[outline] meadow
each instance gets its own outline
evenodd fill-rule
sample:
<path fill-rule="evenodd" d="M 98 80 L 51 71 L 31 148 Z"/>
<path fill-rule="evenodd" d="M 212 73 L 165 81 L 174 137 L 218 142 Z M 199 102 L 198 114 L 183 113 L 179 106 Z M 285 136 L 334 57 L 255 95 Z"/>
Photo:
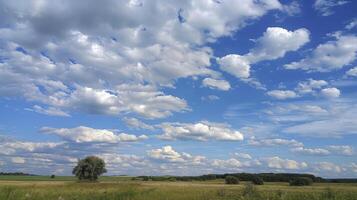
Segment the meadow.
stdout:
<path fill-rule="evenodd" d="M 57 177 L 51 180 L 49 177 L 35 176 L 28 177 L 14 176 L 2 176 L 0 179 L 0 200 L 357 200 L 357 184 L 353 183 L 316 183 L 311 186 L 305 186 L 301 187 L 295 186 L 289 186 L 288 183 L 265 183 L 264 185 L 254 186 L 246 182 L 242 182 L 238 185 L 226 185 L 222 179 L 210 181 L 195 181 L 185 182 L 177 181 L 173 182 L 167 181 L 148 181 L 132 180 L 131 177 L 101 177 L 98 182 L 92 183 L 77 182 L 74 177 Z"/>

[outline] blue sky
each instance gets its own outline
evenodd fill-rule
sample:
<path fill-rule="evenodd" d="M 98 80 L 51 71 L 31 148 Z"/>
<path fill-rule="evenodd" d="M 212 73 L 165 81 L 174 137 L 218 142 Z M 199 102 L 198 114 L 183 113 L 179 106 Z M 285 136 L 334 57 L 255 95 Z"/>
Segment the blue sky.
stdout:
<path fill-rule="evenodd" d="M 357 17 L 355 12 L 357 3 L 351 0 L 281 1 L 276 0 L 168 1 L 108 1 L 102 3 L 74 1 L 0 1 L 0 156 L 0 171 L 21 171 L 38 174 L 58 174 L 68 175 L 78 159 L 88 155 L 97 155 L 105 159 L 110 174 L 149 175 L 171 174 L 188 175 L 235 172 L 292 172 L 311 173 L 325 177 L 357 177 L 356 141 L 357 127 Z"/>

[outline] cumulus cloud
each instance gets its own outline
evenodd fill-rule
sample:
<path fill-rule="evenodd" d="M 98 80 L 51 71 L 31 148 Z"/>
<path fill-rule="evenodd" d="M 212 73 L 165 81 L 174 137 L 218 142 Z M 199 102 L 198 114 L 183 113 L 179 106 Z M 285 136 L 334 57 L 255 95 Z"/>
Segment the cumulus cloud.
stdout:
<path fill-rule="evenodd" d="M 202 156 L 193 156 L 189 154 L 184 152 L 182 153 L 177 152 L 170 146 L 165 146 L 159 149 L 153 149 L 148 151 L 147 153 L 149 157 L 155 159 L 160 160 L 166 162 L 177 162 L 182 163 L 193 164 L 197 165 L 198 164 L 202 164 L 202 163 L 206 158 Z"/>
<path fill-rule="evenodd" d="M 303 143 L 297 141 L 293 139 L 288 140 L 290 139 L 275 138 L 257 139 L 254 137 L 253 137 L 249 139 L 248 142 L 249 145 L 258 146 L 283 146 L 281 145 L 292 147 L 299 147 L 303 146 Z"/>
<path fill-rule="evenodd" d="M 252 156 L 249 154 L 245 153 L 241 153 L 237 152 L 239 153 L 234 153 L 234 157 L 235 156 L 239 158 L 246 159 L 252 159 Z"/>
<path fill-rule="evenodd" d="M 315 0 L 314 7 L 315 11 L 316 9 L 320 15 L 325 16 L 329 16 L 333 14 L 334 14 L 333 8 L 339 6 L 343 5 L 349 2 L 345 0 Z"/>
<path fill-rule="evenodd" d="M 346 75 L 350 76 L 354 76 L 357 77 L 357 65 L 356 67 L 349 69 L 346 73 Z"/>
<path fill-rule="evenodd" d="M 226 91 L 228 91 L 231 87 L 228 81 L 215 79 L 209 78 L 204 78 L 202 82 L 203 86 L 208 87 L 212 89 L 216 89 Z"/>
<path fill-rule="evenodd" d="M 263 158 L 262 161 L 266 163 L 266 164 L 269 168 L 278 169 L 296 170 L 300 169 L 305 168 L 308 166 L 307 163 L 303 162 L 298 162 L 294 160 L 280 158 L 276 156 L 274 157 Z"/>
<path fill-rule="evenodd" d="M 245 57 L 249 60 L 250 63 L 256 63 L 260 61 L 267 60 L 272 60 L 283 57 L 287 52 L 292 51 L 296 51 L 309 41 L 309 31 L 303 28 L 292 31 L 279 27 L 268 27 L 265 33 L 261 37 L 256 40 L 256 46 L 252 49 L 250 51 Z"/>
<path fill-rule="evenodd" d="M 325 88 L 321 90 L 321 95 L 328 98 L 335 98 L 339 97 L 341 93 L 339 89 L 335 88 Z"/>
<path fill-rule="evenodd" d="M 117 134 L 110 130 L 104 129 L 96 129 L 88 127 L 82 126 L 78 126 L 80 127 L 72 128 L 57 128 L 45 127 L 41 128 L 41 132 L 49 134 L 54 134 L 59 136 L 66 140 L 73 142 L 80 143 L 97 142 L 106 143 L 129 142 L 138 141 L 143 139 L 147 139 L 147 135 L 142 135 L 138 136 L 124 133 Z"/>
<path fill-rule="evenodd" d="M 331 145 L 327 148 L 329 148 L 329 150 L 337 154 L 349 156 L 354 155 L 354 151 L 353 147 L 352 147 L 348 145 Z"/>
<path fill-rule="evenodd" d="M 220 70 L 221 69 L 237 77 L 238 78 L 243 78 L 241 79 L 248 78 L 250 75 L 250 64 L 248 60 L 244 57 L 239 55 L 234 54 L 230 54 L 218 59 L 217 62 L 220 66 Z"/>
<path fill-rule="evenodd" d="M 12 157 L 11 160 L 12 163 L 17 164 L 23 164 L 27 161 L 23 158 L 21 157 Z"/>
<path fill-rule="evenodd" d="M 282 10 L 282 6 L 278 0 L 262 1 L 247 0 L 243 2 L 233 0 L 221 2 L 211 1 L 179 2 L 169 1 L 165 2 L 143 1 L 136 3 L 121 1 L 92 2 L 83 7 L 82 2 L 64 1 L 54 3 L 31 1 L 0 2 L 0 6 L 8 12 L 0 14 L 2 19 L 0 31 L 1 45 L 0 56 L 7 58 L 0 63 L 0 95 L 8 97 L 20 96 L 49 108 L 36 108 L 39 113 L 55 115 L 65 115 L 73 107 L 82 111 L 99 114 L 119 114 L 133 112 L 148 118 L 162 118 L 186 108 L 186 102 L 179 98 L 159 92 L 166 87 L 174 87 L 175 81 L 182 78 L 205 77 L 217 77 L 218 73 L 210 68 L 213 51 L 208 45 L 221 37 L 230 35 L 271 10 Z M 143 91 L 129 92 L 116 90 L 124 84 L 137 85 L 148 85 L 156 87 L 156 91 L 147 94 Z M 126 107 L 130 102 L 135 103 Z M 176 15 L 180 10 L 180 17 Z"/>
<path fill-rule="evenodd" d="M 284 57 L 287 52 L 292 51 L 296 51 L 309 41 L 309 30 L 302 28 L 294 31 L 290 31 L 280 27 L 268 27 L 266 31 L 263 36 L 255 40 L 256 43 L 254 48 L 251 49 L 248 53 L 244 55 L 230 54 L 218 59 L 217 61 L 221 69 L 239 78 L 249 78 L 250 74 L 250 65 L 261 61 L 268 60 L 273 60 L 279 58 Z"/>
<path fill-rule="evenodd" d="M 330 155 L 330 151 L 326 149 L 320 148 L 310 148 L 300 147 L 296 147 L 298 148 L 293 148 L 292 151 L 293 152 L 304 154 L 310 155 L 314 155 L 323 156 Z"/>
<path fill-rule="evenodd" d="M 323 44 L 318 45 L 307 57 L 302 59 L 299 61 L 284 65 L 286 69 L 299 69 L 308 71 L 313 72 L 317 71 L 320 72 L 328 72 L 340 69 L 352 63 L 356 59 L 357 45 L 357 37 L 353 35 L 342 35 L 336 36 L 336 40 L 327 42 Z"/>
<path fill-rule="evenodd" d="M 287 99 L 291 99 L 299 97 L 294 91 L 290 90 L 270 90 L 272 91 L 268 91 L 267 94 L 272 97 L 276 99 L 282 100 Z"/>
<path fill-rule="evenodd" d="M 299 82 L 297 88 L 296 86 L 296 91 L 300 93 L 301 94 L 313 93 L 316 89 L 321 89 L 323 87 L 328 85 L 328 83 L 324 80 L 319 80 L 309 79 L 306 81 Z"/>
<path fill-rule="evenodd" d="M 330 162 L 317 162 L 319 163 L 315 163 L 313 167 L 315 171 L 321 172 L 320 171 L 339 173 L 342 172 L 343 169 L 340 166 Z"/>
<path fill-rule="evenodd" d="M 159 138 L 167 140 L 197 140 L 201 141 L 214 140 L 225 140 L 238 141 L 243 140 L 243 134 L 236 130 L 232 129 L 229 125 L 221 123 L 214 123 L 206 121 L 202 121 L 195 123 L 165 123 L 161 124 L 161 128 L 164 134 L 159 135 Z"/>
<path fill-rule="evenodd" d="M 126 124 L 128 126 L 135 129 L 142 129 L 153 130 L 155 129 L 154 126 L 147 124 L 143 122 L 136 118 L 134 118 L 124 117 L 123 120 Z"/>

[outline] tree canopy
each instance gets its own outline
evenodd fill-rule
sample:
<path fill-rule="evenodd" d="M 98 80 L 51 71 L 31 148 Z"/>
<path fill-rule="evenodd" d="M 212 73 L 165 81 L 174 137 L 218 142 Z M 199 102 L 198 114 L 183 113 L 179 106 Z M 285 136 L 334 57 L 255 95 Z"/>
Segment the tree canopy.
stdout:
<path fill-rule="evenodd" d="M 86 180 L 93 181 L 97 180 L 100 175 L 107 172 L 106 167 L 105 169 L 105 164 L 104 160 L 98 157 L 94 156 L 89 156 L 85 158 L 78 160 L 77 164 L 73 169 L 72 173 L 80 180 Z"/>

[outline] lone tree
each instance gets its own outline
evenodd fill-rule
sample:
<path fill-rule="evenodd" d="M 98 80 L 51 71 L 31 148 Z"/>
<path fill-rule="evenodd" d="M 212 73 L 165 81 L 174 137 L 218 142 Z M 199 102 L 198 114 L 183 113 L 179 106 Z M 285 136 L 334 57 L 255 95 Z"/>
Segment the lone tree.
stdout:
<path fill-rule="evenodd" d="M 76 176 L 77 176 L 79 180 L 83 180 L 96 181 L 100 175 L 107 172 L 107 170 L 105 168 L 105 162 L 101 158 L 94 156 L 89 156 L 85 158 L 78 160 L 77 166 L 74 167 L 72 173 Z"/>

